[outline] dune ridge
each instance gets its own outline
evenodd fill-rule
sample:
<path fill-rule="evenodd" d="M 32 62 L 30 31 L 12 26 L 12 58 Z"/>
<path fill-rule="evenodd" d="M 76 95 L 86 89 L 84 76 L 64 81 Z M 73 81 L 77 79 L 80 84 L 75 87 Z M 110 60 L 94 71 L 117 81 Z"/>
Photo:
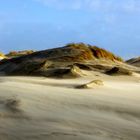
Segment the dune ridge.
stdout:
<path fill-rule="evenodd" d="M 62 74 L 62 70 L 64 73 L 69 70 L 72 74 L 73 73 L 71 68 L 76 66 L 82 69 L 87 68 L 85 69 L 92 70 L 97 70 L 104 73 L 108 70 L 110 70 L 114 67 L 119 67 L 123 68 L 124 71 L 127 71 L 127 69 L 134 71 L 138 71 L 138 68 L 125 64 L 121 58 L 116 56 L 112 53 L 100 48 L 86 44 L 80 43 L 76 43 L 78 44 L 69 44 L 65 46 L 60 48 L 48 49 L 48 50 L 32 52 L 28 54 L 17 57 L 16 57 L 9 59 L 4 59 L 4 60 L 0 62 L 0 73 L 4 75 L 28 75 L 47 76 L 51 77 L 51 73 L 54 73 L 54 75 L 52 74 L 52 78 L 55 75 L 55 71 L 57 74 L 57 72 Z"/>

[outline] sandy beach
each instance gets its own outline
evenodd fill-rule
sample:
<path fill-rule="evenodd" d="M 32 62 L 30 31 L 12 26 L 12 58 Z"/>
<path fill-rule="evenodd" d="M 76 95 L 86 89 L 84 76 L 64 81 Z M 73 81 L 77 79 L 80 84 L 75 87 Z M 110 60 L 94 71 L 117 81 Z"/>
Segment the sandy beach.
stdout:
<path fill-rule="evenodd" d="M 88 76 L 75 79 L 51 79 L 43 77 L 25 77 L 21 76 L 13 77 L 0 77 L 0 139 L 3 140 L 26 140 L 24 139 L 33 140 L 101 140 L 139 140 L 140 138 L 140 78 L 139 74 L 132 76 L 108 76 L 97 72 Z M 100 79 L 104 81 L 104 86 L 99 86 L 95 88 L 91 89 L 76 89 L 75 86 L 76 86 L 90 81 L 94 79 Z"/>

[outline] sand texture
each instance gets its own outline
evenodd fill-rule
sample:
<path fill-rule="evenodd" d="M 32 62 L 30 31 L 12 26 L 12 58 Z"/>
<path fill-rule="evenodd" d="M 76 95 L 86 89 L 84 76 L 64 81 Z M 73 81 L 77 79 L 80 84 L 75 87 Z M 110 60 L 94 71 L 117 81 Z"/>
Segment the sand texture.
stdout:
<path fill-rule="evenodd" d="M 138 73 L 132 76 L 109 76 L 95 72 L 90 74 L 87 76 L 75 79 L 52 79 L 41 77 L 25 77 L 21 76 L 15 77 L 0 77 L 0 140 L 139 140 L 140 138 L 140 77 Z M 94 80 L 103 80 L 103 85 L 88 89 L 78 89 L 74 87 L 81 85 L 88 83 Z M 84 72 L 87 74 L 88 72 Z"/>

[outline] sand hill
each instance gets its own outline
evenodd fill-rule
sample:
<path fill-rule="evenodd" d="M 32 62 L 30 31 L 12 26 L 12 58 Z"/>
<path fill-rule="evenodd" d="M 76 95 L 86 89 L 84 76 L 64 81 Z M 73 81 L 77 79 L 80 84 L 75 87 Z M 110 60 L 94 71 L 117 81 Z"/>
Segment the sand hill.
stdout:
<path fill-rule="evenodd" d="M 112 53 L 100 48 L 93 46 L 81 43 L 77 44 L 69 44 L 63 47 L 34 52 L 7 60 L 1 62 L 0 67 L 0 73 L 8 75 L 39 75 L 55 77 L 57 75 L 65 75 L 67 72 L 72 74 L 73 76 L 73 71 L 72 67 L 76 66 L 80 68 L 80 69 L 97 70 L 103 72 L 110 70 L 114 67 L 120 67 L 124 66 L 128 69 L 129 68 L 131 68 L 122 62 L 124 61 L 119 57 L 116 56 Z M 136 69 L 132 67 L 131 67 L 133 69 Z"/>
<path fill-rule="evenodd" d="M 126 61 L 127 64 L 128 62 L 128 64 L 140 67 L 140 57 L 136 57 L 138 58 L 133 58 Z"/>

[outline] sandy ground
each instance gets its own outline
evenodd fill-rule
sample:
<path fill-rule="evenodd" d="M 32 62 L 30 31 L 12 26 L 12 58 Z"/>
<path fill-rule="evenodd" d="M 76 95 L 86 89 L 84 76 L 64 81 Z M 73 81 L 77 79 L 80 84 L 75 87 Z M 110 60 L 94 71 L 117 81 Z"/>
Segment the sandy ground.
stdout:
<path fill-rule="evenodd" d="M 88 77 L 76 79 L 62 80 L 54 79 L 50 79 L 42 77 L 0 77 L 0 140 L 140 140 L 140 79 L 139 75 L 134 75 L 133 77 L 121 76 L 116 76 L 112 77 L 110 76 L 100 75 L 97 73 L 93 76 L 92 74 Z M 104 81 L 104 86 L 100 86 L 93 89 L 75 89 L 74 87 L 77 85 L 88 82 L 95 79 L 100 79 Z"/>

